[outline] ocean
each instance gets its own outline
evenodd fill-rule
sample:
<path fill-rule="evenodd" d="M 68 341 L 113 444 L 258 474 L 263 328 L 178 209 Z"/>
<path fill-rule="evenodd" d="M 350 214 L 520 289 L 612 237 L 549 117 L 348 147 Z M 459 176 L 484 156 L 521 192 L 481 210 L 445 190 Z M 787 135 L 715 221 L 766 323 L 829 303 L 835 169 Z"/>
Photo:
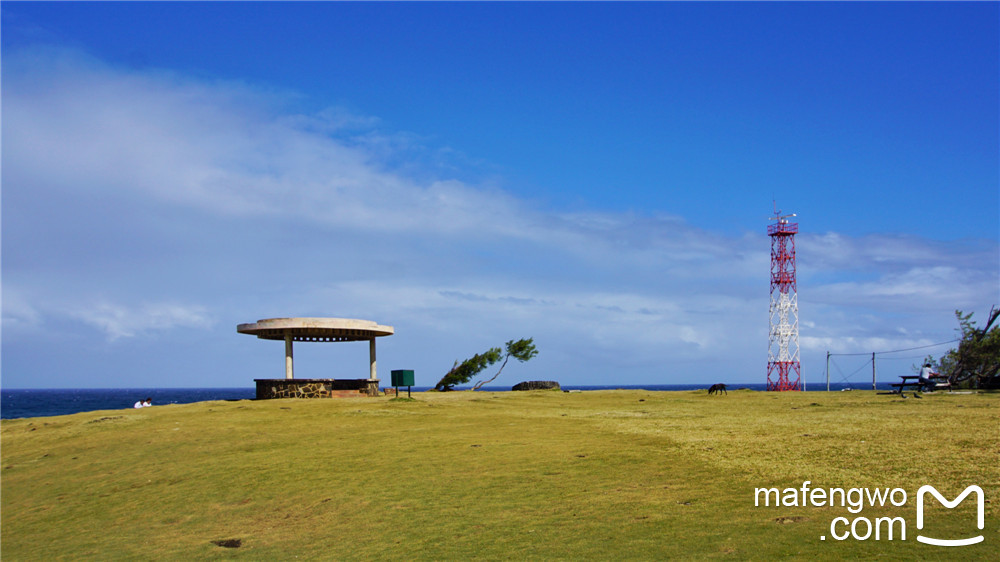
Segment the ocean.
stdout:
<path fill-rule="evenodd" d="M 0 419 L 53 416 L 100 410 L 131 409 L 136 401 L 151 397 L 153 406 L 157 406 L 217 400 L 246 400 L 255 398 L 255 388 L 162 388 L 144 389 L 129 388 L 122 389 L 0 389 Z M 669 385 L 564 386 L 563 390 L 592 390 L 637 389 L 653 391 L 677 391 L 707 389 L 709 384 L 675 384 Z M 831 384 L 832 392 L 851 388 L 863 390 L 872 388 L 869 384 Z M 728 384 L 730 390 L 744 388 L 759 391 L 766 390 L 766 384 Z M 500 387 L 483 387 L 484 391 L 510 391 L 510 386 Z M 808 386 L 810 391 L 825 391 L 825 384 Z M 876 386 L 881 390 L 890 390 L 889 383 L 880 383 Z M 430 387 L 412 387 L 414 392 L 426 391 Z"/>

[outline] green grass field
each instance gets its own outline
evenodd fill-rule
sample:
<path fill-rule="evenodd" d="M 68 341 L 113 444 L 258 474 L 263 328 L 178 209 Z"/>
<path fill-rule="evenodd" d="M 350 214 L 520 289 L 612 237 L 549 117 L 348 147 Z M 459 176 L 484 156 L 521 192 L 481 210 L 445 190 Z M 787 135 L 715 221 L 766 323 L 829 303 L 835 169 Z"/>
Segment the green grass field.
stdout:
<path fill-rule="evenodd" d="M 773 558 L 997 559 L 1000 552 L 1000 394 L 932 395 L 906 400 L 863 391 L 790 393 L 739 391 L 718 398 L 699 392 L 602 391 L 576 392 L 418 393 L 411 402 L 378 398 L 213 402 L 2 421 L 0 554 L 4 560 L 233 559 L 562 559 Z M 902 488 L 908 495 L 907 504 L 849 512 L 845 506 L 755 506 L 755 487 L 800 488 L 807 479 L 813 488 Z M 954 510 L 929 500 L 924 530 L 916 529 L 916 490 L 923 484 L 933 485 L 950 500 L 974 483 L 985 490 L 985 530 L 977 529 L 975 502 L 967 500 Z M 855 539 L 834 540 L 830 521 L 902 517 L 907 537 Z M 951 548 L 920 544 L 917 534 L 945 538 L 985 537 L 980 544 Z M 216 544 L 239 539 L 238 549 Z M 850 532 L 842 522 L 833 532 Z"/>

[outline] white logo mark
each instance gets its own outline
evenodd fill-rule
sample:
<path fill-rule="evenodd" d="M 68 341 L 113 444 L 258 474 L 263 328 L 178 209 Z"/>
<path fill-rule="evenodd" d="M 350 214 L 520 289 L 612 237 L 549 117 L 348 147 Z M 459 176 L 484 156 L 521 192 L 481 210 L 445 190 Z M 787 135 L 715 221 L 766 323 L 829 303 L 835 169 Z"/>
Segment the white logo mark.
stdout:
<path fill-rule="evenodd" d="M 923 501 L 925 493 L 929 493 L 948 509 L 954 508 L 970 494 L 975 492 L 978 501 L 977 516 L 977 525 L 980 530 L 984 529 L 984 494 L 982 489 L 976 485 L 969 486 L 958 496 L 953 501 L 949 501 L 932 486 L 924 485 L 917 491 L 917 529 L 923 529 Z M 982 535 L 964 539 L 938 539 L 922 536 L 918 534 L 916 538 L 919 542 L 939 546 L 964 546 L 979 543 L 985 539 Z"/>

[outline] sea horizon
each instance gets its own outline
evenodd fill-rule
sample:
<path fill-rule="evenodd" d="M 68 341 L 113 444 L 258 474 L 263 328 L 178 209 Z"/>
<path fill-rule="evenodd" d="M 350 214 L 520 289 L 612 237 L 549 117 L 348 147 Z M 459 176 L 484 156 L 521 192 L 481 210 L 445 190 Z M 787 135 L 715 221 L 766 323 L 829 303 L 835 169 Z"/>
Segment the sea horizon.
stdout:
<path fill-rule="evenodd" d="M 223 400 L 254 400 L 256 392 L 255 387 L 125 387 L 115 388 L 0 388 L 0 419 L 47 417 L 92 411 L 132 409 L 135 402 L 151 397 L 153 406 Z M 686 391 L 707 389 L 712 383 L 679 383 L 675 384 L 563 385 L 562 390 L 586 391 L 609 390 Z M 857 390 L 871 390 L 871 383 L 830 383 L 830 391 Z M 757 391 L 766 391 L 766 383 L 726 383 L 729 390 L 747 389 Z M 487 392 L 511 392 L 511 386 L 487 386 L 479 390 Z M 827 391 L 826 383 L 806 386 L 805 392 Z M 876 385 L 876 390 L 890 390 L 890 382 L 879 381 Z M 432 390 L 432 386 L 415 386 L 410 389 L 416 393 Z M 472 387 L 458 387 L 454 391 L 470 391 Z"/>

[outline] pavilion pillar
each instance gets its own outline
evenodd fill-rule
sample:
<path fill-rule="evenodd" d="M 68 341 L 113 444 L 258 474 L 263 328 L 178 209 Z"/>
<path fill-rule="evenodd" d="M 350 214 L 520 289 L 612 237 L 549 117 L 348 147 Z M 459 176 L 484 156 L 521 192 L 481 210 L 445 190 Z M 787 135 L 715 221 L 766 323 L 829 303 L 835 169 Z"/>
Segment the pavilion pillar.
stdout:
<path fill-rule="evenodd" d="M 293 379 L 293 347 L 292 336 L 289 334 L 285 334 L 285 365 L 286 379 Z"/>
<path fill-rule="evenodd" d="M 377 396 L 379 392 L 376 365 L 376 340 L 373 335 L 369 340 L 370 372 L 368 383 L 367 394 L 370 396 Z"/>

